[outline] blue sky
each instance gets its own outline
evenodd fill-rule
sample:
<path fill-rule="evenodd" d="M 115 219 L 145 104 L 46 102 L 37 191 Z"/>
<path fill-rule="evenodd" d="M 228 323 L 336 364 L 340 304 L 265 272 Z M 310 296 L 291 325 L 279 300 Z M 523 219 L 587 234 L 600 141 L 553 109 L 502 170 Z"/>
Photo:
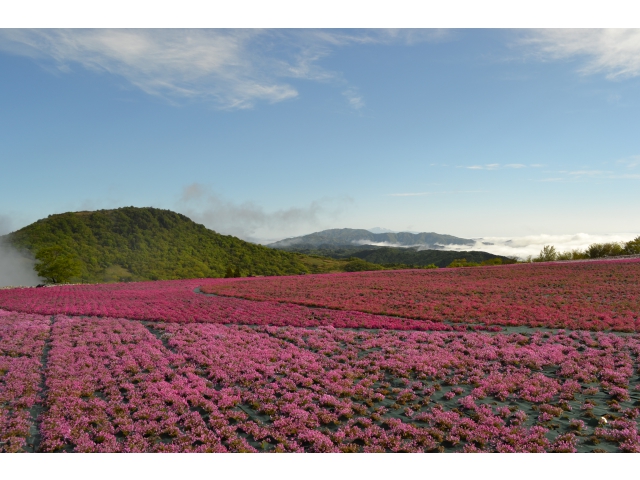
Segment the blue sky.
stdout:
<path fill-rule="evenodd" d="M 461 30 L 0 30 L 0 230 L 11 231 L 55 212 L 125 206 L 152 206 L 179 211 L 218 231 L 254 241 L 268 241 L 328 228 L 380 226 L 396 230 L 433 231 L 467 237 L 500 237 L 586 233 L 591 235 L 640 232 L 640 30 Z"/>

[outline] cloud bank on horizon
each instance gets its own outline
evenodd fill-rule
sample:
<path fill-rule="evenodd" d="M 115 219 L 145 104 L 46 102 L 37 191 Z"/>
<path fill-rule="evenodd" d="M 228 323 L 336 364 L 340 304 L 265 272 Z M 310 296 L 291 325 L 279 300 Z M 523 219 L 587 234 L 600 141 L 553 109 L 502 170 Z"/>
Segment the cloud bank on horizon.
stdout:
<path fill-rule="evenodd" d="M 485 237 L 472 240 L 476 243 L 472 246 L 444 245 L 442 249 L 450 251 L 479 250 L 503 256 L 525 258 L 529 256 L 537 256 L 545 245 L 553 245 L 558 252 L 576 250 L 584 250 L 590 245 L 594 243 L 626 242 L 637 237 L 639 233 L 626 233 L 599 235 L 581 233 L 576 234 L 554 235 L 545 234 L 510 237 Z"/>
<path fill-rule="evenodd" d="M 583 233 L 559 235 L 546 234 L 506 237 L 487 237 L 470 239 L 475 243 L 469 245 L 437 244 L 438 248 L 448 251 L 483 251 L 509 257 L 517 257 L 523 259 L 529 256 L 537 256 L 545 245 L 553 245 L 558 252 L 577 250 L 583 251 L 590 245 L 596 243 L 626 242 L 637 237 L 640 233 L 630 233 L 606 234 L 597 235 Z M 381 247 L 414 248 L 421 250 L 432 249 L 435 247 L 428 245 L 404 245 L 387 242 L 371 242 L 364 240 L 353 241 L 353 245 L 372 245 Z M 391 230 L 377 228 L 381 230 L 391 232 Z"/>

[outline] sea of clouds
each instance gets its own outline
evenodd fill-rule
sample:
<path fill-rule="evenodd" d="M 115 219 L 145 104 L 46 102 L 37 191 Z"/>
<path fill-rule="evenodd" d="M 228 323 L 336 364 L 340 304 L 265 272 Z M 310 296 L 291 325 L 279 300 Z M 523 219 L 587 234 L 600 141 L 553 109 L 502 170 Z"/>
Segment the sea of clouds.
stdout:
<path fill-rule="evenodd" d="M 545 245 L 553 245 L 557 251 L 584 250 L 592 243 L 625 242 L 636 238 L 640 233 L 596 234 L 576 233 L 578 234 L 552 235 L 545 234 L 509 237 L 487 237 L 472 239 L 476 242 L 473 246 L 457 245 L 442 245 L 441 249 L 452 251 L 479 250 L 503 256 L 525 258 L 530 255 L 537 256 Z"/>
<path fill-rule="evenodd" d="M 576 234 L 554 235 L 546 234 L 503 237 L 485 237 L 471 239 L 475 242 L 471 245 L 440 244 L 432 245 L 404 245 L 388 242 L 369 242 L 365 240 L 353 241 L 354 245 L 371 245 L 385 247 L 392 247 L 415 248 L 422 250 L 434 248 L 449 251 L 483 251 L 499 255 L 524 259 L 530 256 L 537 256 L 545 245 L 553 245 L 558 252 L 574 250 L 584 250 L 590 245 L 595 243 L 625 242 L 636 238 L 640 233 L 594 234 L 578 233 Z"/>

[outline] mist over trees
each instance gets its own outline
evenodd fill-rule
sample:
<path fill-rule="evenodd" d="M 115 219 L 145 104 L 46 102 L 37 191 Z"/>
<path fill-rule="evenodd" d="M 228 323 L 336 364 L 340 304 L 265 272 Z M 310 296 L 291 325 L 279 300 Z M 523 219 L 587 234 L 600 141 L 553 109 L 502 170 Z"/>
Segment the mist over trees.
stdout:
<path fill-rule="evenodd" d="M 9 286 L 33 286 L 42 282 L 34 270 L 34 259 L 27 252 L 18 250 L 0 238 L 0 287 Z"/>

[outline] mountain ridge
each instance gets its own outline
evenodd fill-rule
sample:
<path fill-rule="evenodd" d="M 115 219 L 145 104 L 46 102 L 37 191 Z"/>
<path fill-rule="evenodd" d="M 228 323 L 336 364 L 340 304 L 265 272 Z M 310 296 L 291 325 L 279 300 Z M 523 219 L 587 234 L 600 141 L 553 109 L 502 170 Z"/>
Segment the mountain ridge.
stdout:
<path fill-rule="evenodd" d="M 301 236 L 284 239 L 267 245 L 272 248 L 283 249 L 304 245 L 306 247 L 345 247 L 357 245 L 378 245 L 393 247 L 401 247 L 420 246 L 435 249 L 442 245 L 452 244 L 457 245 L 473 245 L 475 241 L 445 234 L 440 234 L 433 232 L 423 232 L 416 234 L 408 232 L 392 232 L 376 233 L 363 229 L 341 228 L 343 229 L 329 229 Z"/>

